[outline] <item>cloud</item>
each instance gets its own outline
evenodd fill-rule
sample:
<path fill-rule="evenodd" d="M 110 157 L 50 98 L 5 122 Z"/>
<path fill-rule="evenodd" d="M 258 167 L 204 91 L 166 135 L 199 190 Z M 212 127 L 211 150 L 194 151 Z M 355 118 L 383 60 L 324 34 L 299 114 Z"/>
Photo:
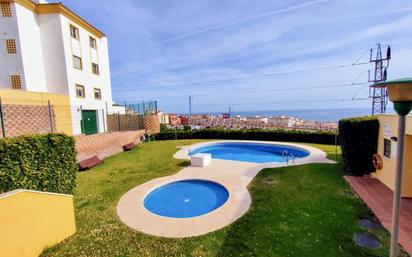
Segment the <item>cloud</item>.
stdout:
<path fill-rule="evenodd" d="M 296 5 L 273 11 L 242 19 L 207 28 L 205 28 L 180 35 L 170 38 L 161 41 L 161 43 L 165 43 L 167 42 L 174 41 L 186 38 L 203 33 L 222 29 L 228 27 L 260 19 L 265 18 L 282 13 L 292 11 L 309 6 L 331 1 L 332 0 L 315 0 L 317 1 L 312 1 Z"/>
<path fill-rule="evenodd" d="M 352 63 L 365 51 L 379 42 L 393 44 L 393 58 L 389 71 L 389 77 L 407 76 L 410 70 L 408 62 L 411 57 L 412 32 L 409 27 L 412 22 L 412 2 L 405 0 L 386 1 L 382 0 L 347 1 L 338 0 L 324 1 L 297 0 L 285 1 L 261 0 L 257 1 L 241 0 L 196 0 L 145 1 L 141 0 L 107 1 L 90 0 L 86 1 L 67 1 L 67 5 L 105 32 L 109 37 L 114 97 L 117 101 L 159 99 L 159 105 L 172 112 L 184 111 L 185 107 L 172 107 L 178 105 L 186 105 L 188 94 L 197 95 L 193 104 L 215 103 L 220 104 L 316 99 L 329 99 L 338 97 L 351 98 L 360 88 L 350 87 L 283 92 L 275 90 L 293 87 L 350 83 L 361 74 L 360 81 L 366 81 L 369 65 L 329 70 L 295 73 L 281 76 L 253 77 L 260 74 L 333 65 Z M 328 108 L 331 103 L 295 104 L 278 105 L 253 105 L 240 107 L 245 109 Z M 336 107 L 366 107 L 371 104 L 367 102 L 336 103 Z M 226 105 L 203 106 L 204 111 L 226 110 Z M 368 97 L 367 88 L 359 93 L 361 97 Z M 368 61 L 369 56 L 365 53 L 360 61 Z M 238 77 L 251 77 L 243 80 L 229 80 Z M 220 79 L 220 82 L 207 82 Z M 260 92 L 253 93 L 253 89 Z"/>

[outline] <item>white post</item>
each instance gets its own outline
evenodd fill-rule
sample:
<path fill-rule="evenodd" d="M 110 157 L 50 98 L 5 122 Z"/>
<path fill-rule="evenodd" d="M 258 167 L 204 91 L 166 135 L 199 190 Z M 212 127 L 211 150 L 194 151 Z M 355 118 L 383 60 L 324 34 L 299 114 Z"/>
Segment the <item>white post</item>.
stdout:
<path fill-rule="evenodd" d="M 396 175 L 394 193 L 393 198 L 392 221 L 391 244 L 390 253 L 390 257 L 397 257 L 399 252 L 398 246 L 399 226 L 399 219 L 401 200 L 402 178 L 403 168 L 404 148 L 405 130 L 406 116 L 402 115 L 399 115 L 398 139 L 397 151 L 396 170 Z"/>

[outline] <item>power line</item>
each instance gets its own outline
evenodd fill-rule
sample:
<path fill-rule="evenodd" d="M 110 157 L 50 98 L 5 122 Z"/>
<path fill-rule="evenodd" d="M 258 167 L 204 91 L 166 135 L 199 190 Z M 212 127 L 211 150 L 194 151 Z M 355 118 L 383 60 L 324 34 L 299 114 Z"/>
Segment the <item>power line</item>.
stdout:
<path fill-rule="evenodd" d="M 349 87 L 361 85 L 368 85 L 370 84 L 365 82 L 363 83 L 357 83 L 353 82 L 355 83 L 337 84 L 323 85 L 319 86 L 297 87 L 286 88 L 274 89 L 269 89 L 245 91 L 239 92 L 235 94 L 238 95 L 249 94 L 260 93 L 278 92 L 291 91 L 304 90 L 319 89 L 328 88 L 345 87 Z M 221 94 L 217 93 L 205 93 L 203 94 L 192 94 L 192 96 L 230 96 L 234 94 L 232 93 L 227 93 Z M 166 98 L 180 97 L 184 97 L 188 96 L 184 94 L 180 94 L 178 95 L 170 95 L 151 97 L 152 98 Z M 129 99 L 125 101 L 137 101 L 139 100 Z"/>
<path fill-rule="evenodd" d="M 209 80 L 203 81 L 196 81 L 188 83 L 175 84 L 171 84 L 166 86 L 154 86 L 143 88 L 129 89 L 119 90 L 115 90 L 115 92 L 128 92 L 137 90 L 152 89 L 156 88 L 159 89 L 169 89 L 176 86 L 196 85 L 201 84 L 217 83 L 246 80 L 258 78 L 272 77 L 290 74 L 296 73 L 316 71 L 335 69 L 341 68 L 354 67 L 369 64 L 369 62 L 363 62 L 359 63 L 355 63 L 340 65 L 322 66 L 324 67 L 311 68 L 295 70 L 286 71 L 260 74 L 248 76 L 234 77 L 226 79 Z"/>
<path fill-rule="evenodd" d="M 401 43 L 398 41 L 391 41 L 393 42 L 389 42 L 385 45 L 382 45 L 382 47 L 388 46 L 389 44 L 398 46 L 399 47 L 410 45 L 412 44 L 412 42 L 405 42 Z M 160 72 L 156 72 L 156 76 L 158 76 L 164 74 L 168 74 L 171 72 L 167 71 L 158 71 Z M 141 77 L 148 76 L 152 73 L 142 73 L 144 74 L 139 74 L 135 76 Z M 369 50 L 371 49 L 368 47 L 362 47 L 360 48 L 355 48 L 358 50 L 362 50 L 366 48 Z M 362 53 L 358 59 L 359 60 L 363 57 L 364 53 Z M 135 89 L 133 89 L 125 89 L 125 91 L 131 91 Z M 154 87 L 149 87 L 151 88 L 138 88 L 141 89 L 149 89 Z M 113 90 L 115 91 L 122 92 L 122 90 Z M 356 63 L 358 62 L 355 62 L 352 64 Z M 412 11 L 412 8 L 410 8 L 411 9 Z M 176 67 L 179 68 L 181 67 Z M 158 81 L 157 83 L 159 83 Z M 166 80 L 167 82 L 167 79 Z"/>
<path fill-rule="evenodd" d="M 157 71 L 155 75 L 157 76 L 165 74 L 169 74 L 171 72 L 168 70 L 165 70 L 161 71 Z M 362 47 L 360 48 L 354 48 L 347 51 L 348 52 L 352 52 L 356 50 L 357 51 L 365 49 L 366 47 Z M 150 73 L 142 73 L 135 75 L 141 77 L 142 77 L 151 75 L 152 73 L 148 72 Z M 352 64 L 356 64 L 363 56 L 363 54 L 361 54 L 357 61 L 356 61 Z M 182 67 L 180 66 L 176 67 L 173 69 L 178 69 Z M 367 47 L 368 50 L 370 48 L 368 47 Z"/>
<path fill-rule="evenodd" d="M 298 103 L 314 103 L 335 102 L 343 102 L 358 101 L 362 101 L 369 100 L 369 98 L 351 98 L 349 99 L 331 99 L 311 100 L 306 100 L 308 101 L 302 100 L 285 101 L 281 102 L 252 102 L 244 103 L 246 102 L 240 103 L 231 103 L 230 105 L 240 106 L 245 105 L 270 105 Z M 229 104 L 227 103 L 206 103 L 202 104 L 196 104 L 196 106 L 226 106 Z M 185 105 L 166 105 L 162 107 L 183 107 L 187 105 Z"/>

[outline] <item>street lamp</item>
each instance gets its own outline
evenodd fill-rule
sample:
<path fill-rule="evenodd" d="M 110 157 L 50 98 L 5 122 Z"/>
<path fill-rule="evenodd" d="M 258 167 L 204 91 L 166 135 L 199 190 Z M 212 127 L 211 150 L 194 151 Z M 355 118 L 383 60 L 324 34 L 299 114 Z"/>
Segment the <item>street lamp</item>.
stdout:
<path fill-rule="evenodd" d="M 399 224 L 399 214 L 401 198 L 401 193 L 403 169 L 404 151 L 405 129 L 406 117 L 410 112 L 412 108 L 412 78 L 404 78 L 395 80 L 387 81 L 375 84 L 374 87 L 386 87 L 388 92 L 389 98 L 394 104 L 394 109 L 399 116 L 398 119 L 398 142 L 397 149 L 396 172 L 393 200 L 392 219 L 392 223 L 390 257 L 394 257 L 398 256 L 398 246 Z"/>

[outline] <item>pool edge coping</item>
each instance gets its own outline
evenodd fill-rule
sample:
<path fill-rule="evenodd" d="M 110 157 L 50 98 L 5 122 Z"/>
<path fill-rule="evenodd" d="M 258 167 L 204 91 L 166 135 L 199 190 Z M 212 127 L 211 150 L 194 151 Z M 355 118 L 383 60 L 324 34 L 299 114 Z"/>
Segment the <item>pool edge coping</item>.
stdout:
<path fill-rule="evenodd" d="M 190 160 L 189 152 L 194 149 L 215 144 L 224 143 L 249 143 L 253 144 L 276 145 L 282 145 L 289 146 L 302 149 L 309 152 L 309 155 L 305 157 L 295 159 L 295 163 L 290 164 L 289 166 L 303 164 L 320 162 L 321 163 L 329 163 L 333 164 L 337 162 L 331 160 L 327 158 L 327 154 L 323 151 L 315 147 L 310 146 L 299 143 L 284 142 L 278 141 L 268 141 L 246 140 L 216 140 L 218 141 L 213 141 L 196 143 L 191 145 L 184 146 L 180 146 L 178 151 L 173 155 L 173 158 L 178 159 Z M 279 162 L 268 162 L 266 163 L 256 163 L 259 164 L 266 165 L 272 167 L 278 167 Z M 221 161 L 239 162 L 244 163 L 250 163 L 248 162 L 233 160 L 225 160 L 219 159 Z M 211 159 L 215 161 L 218 159 L 213 159 Z"/>

